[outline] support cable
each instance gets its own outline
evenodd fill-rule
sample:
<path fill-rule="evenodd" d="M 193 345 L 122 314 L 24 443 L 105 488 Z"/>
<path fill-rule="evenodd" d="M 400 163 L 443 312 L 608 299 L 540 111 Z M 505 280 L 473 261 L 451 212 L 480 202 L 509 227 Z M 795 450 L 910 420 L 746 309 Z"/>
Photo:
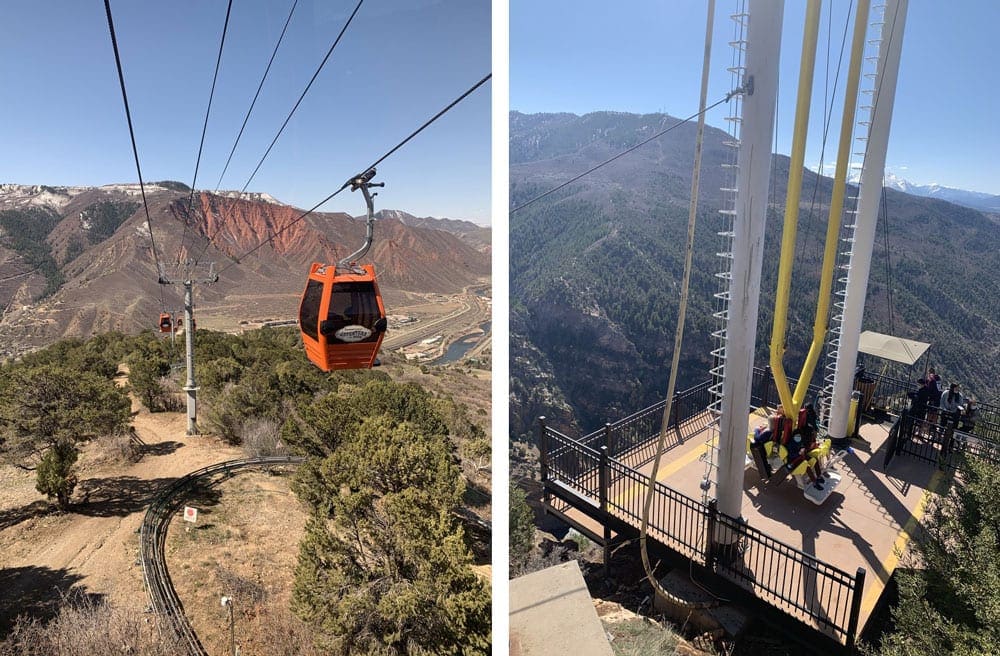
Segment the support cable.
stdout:
<path fill-rule="evenodd" d="M 709 73 L 715 0 L 709 0 L 700 99 L 692 180 L 685 259 L 681 288 L 681 294 L 664 411 L 652 469 L 650 473 L 644 500 L 640 531 L 640 548 L 644 570 L 655 591 L 677 606 L 686 609 L 706 608 L 716 605 L 716 602 L 690 602 L 680 598 L 666 590 L 656 577 L 649 559 L 647 544 L 649 516 L 657 480 L 657 475 L 666 440 L 682 345 L 693 256 L 701 164 L 704 136 L 704 119 Z"/>
<path fill-rule="evenodd" d="M 156 247 L 140 164 L 124 79 L 110 4 L 110 0 L 104 0 L 110 36 L 113 48 L 123 101 L 140 188 L 146 219 L 147 228 L 149 232 L 151 247 L 157 272 L 158 282 L 163 285 L 163 276 Z M 161 311 L 165 304 L 161 285 L 160 295 Z"/>
<path fill-rule="evenodd" d="M 429 126 L 493 77 L 492 73 L 488 74 L 405 138 L 370 165 L 362 170 L 367 171 L 374 168 Z M 220 275 L 249 255 L 255 252 L 274 239 L 286 230 L 349 187 L 357 176 L 352 176 L 337 190 L 289 222 L 255 247 L 250 249 L 238 257 L 232 258 L 232 262 L 224 267 L 219 271 Z"/>
<path fill-rule="evenodd" d="M 771 366 L 785 416 L 798 424 L 798 412 L 805 398 L 827 332 L 833 276 L 847 179 L 847 169 L 861 72 L 861 65 L 865 42 L 865 30 L 871 0 L 859 0 L 844 96 L 845 100 L 842 118 L 836 170 L 834 174 L 833 197 L 830 202 L 825 245 L 815 317 L 813 323 L 813 339 L 793 395 L 785 375 L 783 358 L 785 346 L 785 319 L 788 309 L 788 295 L 791 279 L 791 268 L 785 260 L 785 242 L 782 234 L 782 260 L 778 275 L 778 291 L 775 302 L 775 322 L 771 340 Z M 785 230 L 790 232 L 791 244 L 794 248 L 795 223 L 785 220 Z M 778 319 L 779 314 L 781 318 L 780 331 Z M 786 220 L 789 215 L 786 207 Z"/>
<path fill-rule="evenodd" d="M 785 416 L 794 417 L 798 408 L 793 408 L 792 395 L 785 373 L 783 359 L 787 344 L 787 319 L 792 279 L 792 268 L 795 257 L 796 234 L 799 217 L 799 209 L 813 82 L 821 7 L 820 0 L 809 0 L 806 11 L 800 56 L 799 74 L 793 136 L 786 195 L 771 337 L 769 362 Z"/>
<path fill-rule="evenodd" d="M 837 68 L 835 72 L 833 90 L 828 101 L 826 96 L 829 91 L 829 37 L 832 30 L 832 11 L 833 3 L 828 4 L 828 30 L 827 67 L 824 85 L 824 111 L 823 134 L 818 171 L 814 181 L 814 186 L 810 203 L 809 216 L 810 220 L 805 227 L 805 238 L 799 242 L 796 253 L 796 262 L 801 262 L 805 247 L 812 239 L 814 224 L 813 218 L 815 214 L 819 182 L 824 175 L 825 152 L 828 141 L 829 129 L 832 123 L 833 104 L 835 99 L 839 81 L 850 23 L 850 16 L 853 10 L 854 0 L 850 0 L 844 27 L 838 60 Z"/>
<path fill-rule="evenodd" d="M 728 101 L 737 94 L 743 92 L 742 88 L 730 92 L 723 98 L 674 124 L 631 147 L 561 184 L 511 209 L 510 214 L 514 213 L 582 178 L 646 144 L 691 121 L 696 118 L 702 118 L 705 113 Z"/>
<path fill-rule="evenodd" d="M 889 334 L 894 334 L 893 281 L 891 261 L 891 253 L 890 249 L 888 215 L 886 189 L 883 183 L 882 192 L 883 225 L 884 231 L 884 244 L 886 256 L 886 278 L 887 300 L 889 319 Z"/>

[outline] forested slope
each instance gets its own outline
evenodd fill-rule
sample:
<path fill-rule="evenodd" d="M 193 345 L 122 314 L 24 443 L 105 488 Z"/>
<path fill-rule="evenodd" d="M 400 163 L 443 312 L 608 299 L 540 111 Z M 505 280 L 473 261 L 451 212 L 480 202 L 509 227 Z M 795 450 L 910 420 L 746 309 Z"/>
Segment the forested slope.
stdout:
<path fill-rule="evenodd" d="M 687 124 L 565 188 L 514 213 L 510 217 L 512 434 L 523 435 L 537 414 L 554 415 L 587 430 L 659 400 L 665 390 L 679 300 L 695 127 Z M 971 209 L 888 190 L 880 221 L 863 328 L 932 343 L 931 363 L 981 398 L 992 399 L 1000 390 L 991 368 L 1000 348 L 1000 227 L 989 217 Z M 677 121 L 660 114 L 642 116 L 618 113 L 526 115 L 511 113 L 511 207 L 515 207 Z M 691 292 L 678 386 L 682 388 L 707 379 L 710 360 L 713 303 L 717 285 L 722 173 L 726 154 L 721 130 L 707 129 Z M 797 373 L 809 347 L 832 181 L 805 171 L 794 269 L 786 370 Z M 773 162 L 756 356 L 758 366 L 766 364 L 789 158 L 778 155 Z M 890 275 L 893 293 L 891 308 L 887 292 Z"/>

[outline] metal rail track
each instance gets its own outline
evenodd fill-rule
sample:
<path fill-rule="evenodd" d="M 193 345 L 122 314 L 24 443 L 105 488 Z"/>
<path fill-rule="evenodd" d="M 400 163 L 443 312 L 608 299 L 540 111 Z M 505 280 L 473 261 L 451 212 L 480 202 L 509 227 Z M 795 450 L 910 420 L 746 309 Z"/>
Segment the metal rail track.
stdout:
<path fill-rule="evenodd" d="M 150 504 L 144 517 L 140 530 L 140 561 L 153 612 L 165 621 L 162 625 L 175 634 L 193 656 L 209 656 L 184 614 L 182 604 L 174 589 L 167 569 L 164 550 L 168 526 L 174 515 L 183 503 L 183 494 L 205 479 L 215 479 L 210 484 L 216 484 L 242 470 L 283 465 L 297 465 L 304 461 L 300 456 L 276 456 L 259 458 L 232 460 L 208 466 L 187 474 L 159 492 Z"/>

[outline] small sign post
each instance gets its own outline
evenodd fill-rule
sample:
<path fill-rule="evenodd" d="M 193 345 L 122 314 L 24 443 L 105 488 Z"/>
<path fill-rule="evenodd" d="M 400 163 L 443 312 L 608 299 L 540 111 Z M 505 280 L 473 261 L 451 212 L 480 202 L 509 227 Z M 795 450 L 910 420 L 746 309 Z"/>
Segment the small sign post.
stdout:
<path fill-rule="evenodd" d="M 197 508 L 186 506 L 184 508 L 183 520 L 187 522 L 196 523 L 197 521 L 198 512 Z"/>

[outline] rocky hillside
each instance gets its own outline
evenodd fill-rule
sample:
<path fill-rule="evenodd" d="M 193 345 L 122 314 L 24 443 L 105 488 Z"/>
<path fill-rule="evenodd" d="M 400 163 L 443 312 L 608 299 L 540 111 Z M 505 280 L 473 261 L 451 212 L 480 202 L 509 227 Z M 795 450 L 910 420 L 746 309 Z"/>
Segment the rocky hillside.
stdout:
<path fill-rule="evenodd" d="M 161 310 L 177 311 L 182 293 L 178 285 L 159 286 L 156 259 L 169 279 L 183 278 L 182 262 L 197 260 L 201 265 L 193 275 L 204 277 L 211 262 L 222 274 L 217 284 L 195 286 L 195 303 L 203 310 L 216 311 L 231 318 L 233 324 L 247 320 L 294 318 L 310 262 L 333 261 L 356 250 L 364 242 L 364 221 L 343 213 L 315 213 L 297 221 L 303 211 L 262 195 L 242 197 L 234 193 L 197 193 L 191 203 L 189 190 L 180 183 L 156 183 L 145 186 L 153 230 L 151 239 L 137 184 L 90 188 L 0 185 L 0 338 L 7 355 L 66 336 L 85 336 L 110 329 L 132 332 L 152 325 Z M 387 217 L 376 222 L 374 244 L 366 259 L 375 263 L 384 293 L 453 293 L 489 278 L 490 256 L 452 233 L 428 227 L 406 226 L 399 219 Z"/>
<path fill-rule="evenodd" d="M 695 130 L 686 124 L 573 184 L 510 216 L 512 433 L 523 434 L 536 414 L 562 414 L 585 431 L 657 401 L 665 391 L 679 301 Z M 932 343 L 931 359 L 952 379 L 987 400 L 1000 393 L 1000 385 L 992 366 L 1000 350 L 1000 227 L 978 211 L 945 202 L 886 190 L 892 297 L 890 305 L 883 224 L 873 263 L 864 328 Z M 670 116 L 614 113 L 526 115 L 514 112 L 510 118 L 511 206 L 516 207 L 678 121 Z M 719 213 L 727 149 L 721 144 L 726 134 L 710 127 L 706 131 L 694 268 L 678 385 L 681 389 L 706 379 L 710 363 L 713 293 L 718 291 Z M 799 372 L 811 335 L 832 180 L 805 171 L 793 280 L 786 370 Z M 767 360 L 789 158 L 775 155 L 766 239 L 773 256 L 765 257 L 756 359 L 761 367 Z"/>
<path fill-rule="evenodd" d="M 398 220 L 405 225 L 410 226 L 428 228 L 448 232 L 471 244 L 484 253 L 490 252 L 492 238 L 491 228 L 468 221 L 443 218 L 423 217 L 417 217 L 398 210 L 384 210 L 377 213 L 378 218 L 383 219 L 389 218 Z"/>

